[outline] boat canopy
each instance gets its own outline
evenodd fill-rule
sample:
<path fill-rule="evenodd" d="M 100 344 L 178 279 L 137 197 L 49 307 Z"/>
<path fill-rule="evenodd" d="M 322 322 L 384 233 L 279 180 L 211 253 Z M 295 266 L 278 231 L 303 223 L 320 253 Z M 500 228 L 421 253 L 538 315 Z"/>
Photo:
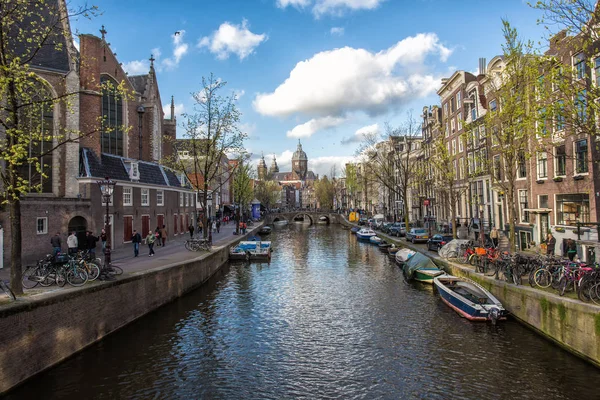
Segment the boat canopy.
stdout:
<path fill-rule="evenodd" d="M 454 239 L 447 243 L 439 249 L 438 254 L 442 258 L 446 259 L 459 256 L 460 252 L 461 245 L 465 245 L 468 244 L 469 240 L 459 239 Z"/>
<path fill-rule="evenodd" d="M 417 270 L 426 269 L 438 269 L 436 265 L 432 262 L 430 258 L 421 253 L 417 252 L 406 261 L 403 270 L 406 275 L 406 279 L 412 279 L 413 275 Z"/>

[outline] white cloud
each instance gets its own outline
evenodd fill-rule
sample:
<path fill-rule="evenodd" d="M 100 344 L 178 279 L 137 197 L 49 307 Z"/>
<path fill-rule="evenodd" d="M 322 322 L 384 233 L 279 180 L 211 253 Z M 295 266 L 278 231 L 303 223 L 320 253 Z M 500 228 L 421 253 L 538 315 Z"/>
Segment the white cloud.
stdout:
<path fill-rule="evenodd" d="M 249 138 L 254 140 L 259 139 L 253 135 L 256 131 L 257 127 L 255 123 L 243 123 L 239 125 L 240 132 L 241 131 L 247 134 L 248 134 Z"/>
<path fill-rule="evenodd" d="M 354 158 L 351 156 L 324 156 L 322 157 L 317 157 L 313 159 L 309 157 L 308 166 L 310 171 L 311 170 L 320 176 L 326 175 L 331 179 L 331 169 L 335 164 L 336 168 L 336 177 L 339 178 L 346 163 L 351 162 Z"/>
<path fill-rule="evenodd" d="M 151 54 L 155 59 L 159 59 L 162 54 L 160 48 L 154 48 L 151 50 Z"/>
<path fill-rule="evenodd" d="M 345 117 L 349 112 L 362 111 L 372 116 L 383 114 L 413 99 L 426 96 L 434 92 L 439 85 L 440 78 L 428 72 L 428 66 L 424 63 L 429 56 L 436 56 L 444 62 L 452 51 L 441 44 L 435 33 L 423 33 L 415 36 L 405 38 L 389 48 L 376 53 L 361 49 L 346 47 L 318 53 L 309 59 L 298 63 L 290 73 L 289 77 L 271 93 L 258 93 L 253 102 L 254 109 L 262 115 L 285 117 L 296 114 L 303 114 L 312 118 L 333 117 Z"/>
<path fill-rule="evenodd" d="M 354 11 L 363 9 L 370 10 L 377 8 L 377 7 L 386 0 L 277 0 L 276 4 L 278 7 L 283 8 L 290 6 L 301 9 L 312 6 L 312 12 L 315 17 L 319 18 L 324 15 L 342 16 L 347 11 Z"/>
<path fill-rule="evenodd" d="M 198 47 L 207 47 L 211 53 L 216 54 L 217 58 L 223 60 L 228 58 L 231 54 L 235 54 L 242 60 L 254 52 L 255 48 L 262 42 L 268 39 L 267 34 L 256 34 L 251 32 L 248 28 L 247 20 L 244 19 L 241 25 L 235 25 L 227 22 L 222 23 L 218 30 L 214 31 L 211 37 L 204 37 L 198 41 Z"/>
<path fill-rule="evenodd" d="M 80 49 L 80 43 L 78 39 L 77 40 L 75 36 L 73 38 L 73 44 L 75 48 L 79 51 Z"/>
<path fill-rule="evenodd" d="M 245 95 L 245 90 L 241 89 L 239 90 L 233 90 L 234 94 L 238 100 Z"/>
<path fill-rule="evenodd" d="M 125 72 L 126 72 L 130 75 L 138 75 L 147 74 L 150 69 L 150 64 L 148 60 L 135 60 L 123 64 L 122 66 Z"/>
<path fill-rule="evenodd" d="M 305 123 L 295 126 L 292 130 L 288 131 L 286 136 L 290 138 L 304 138 L 312 136 L 315 133 L 320 130 L 327 129 L 337 126 L 344 122 L 346 118 L 335 117 L 331 117 L 327 116 L 327 117 L 312 119 Z"/>
<path fill-rule="evenodd" d="M 341 140 L 340 144 L 345 145 L 345 144 L 358 143 L 362 142 L 365 137 L 365 135 L 370 134 L 378 134 L 380 131 L 380 126 L 376 123 L 372 125 L 365 126 L 357 130 L 354 135 L 348 137 Z"/>
<path fill-rule="evenodd" d="M 333 36 L 343 36 L 345 32 L 345 29 L 342 27 L 332 27 L 330 30 L 330 34 Z"/>
<path fill-rule="evenodd" d="M 177 103 L 174 110 L 175 114 L 176 117 L 181 115 L 185 110 L 185 108 L 183 103 Z M 172 104 L 168 103 L 163 105 L 163 111 L 165 115 L 166 118 L 170 118 L 171 108 L 170 109 L 171 105 Z"/>
<path fill-rule="evenodd" d="M 171 35 L 172 40 L 173 44 L 173 52 L 171 57 L 162 60 L 162 65 L 167 69 L 173 69 L 177 67 L 183 56 L 187 53 L 189 49 L 189 45 L 184 42 L 185 30 L 180 30 Z M 158 48 L 159 52 L 160 57 L 160 51 Z"/>

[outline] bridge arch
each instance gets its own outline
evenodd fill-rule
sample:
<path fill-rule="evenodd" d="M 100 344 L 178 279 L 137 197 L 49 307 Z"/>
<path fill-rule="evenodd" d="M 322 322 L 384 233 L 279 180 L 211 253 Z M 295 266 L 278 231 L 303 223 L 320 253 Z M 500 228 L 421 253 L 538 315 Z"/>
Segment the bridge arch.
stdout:
<path fill-rule="evenodd" d="M 327 214 L 320 214 L 322 215 L 318 215 L 318 222 L 322 223 L 331 224 L 332 222 L 330 216 Z"/>
<path fill-rule="evenodd" d="M 306 213 L 297 213 L 292 218 L 294 222 L 304 221 L 308 220 L 309 224 L 314 224 L 313 218 L 310 214 Z"/>

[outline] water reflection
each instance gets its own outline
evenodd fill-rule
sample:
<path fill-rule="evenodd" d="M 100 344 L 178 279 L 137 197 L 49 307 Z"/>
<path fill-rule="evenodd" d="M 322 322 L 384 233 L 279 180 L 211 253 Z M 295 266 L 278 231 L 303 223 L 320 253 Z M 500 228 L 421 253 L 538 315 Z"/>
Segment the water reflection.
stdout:
<path fill-rule="evenodd" d="M 303 226 L 297 223 L 274 230 L 271 236 L 275 249 L 271 263 L 257 264 L 233 264 L 219 273 L 208 285 L 152 313 L 14 391 L 8 398 L 166 398 L 280 399 L 285 398 L 402 399 L 406 398 L 459 399 L 543 399 L 597 398 L 593 383 L 600 375 L 597 370 L 511 320 L 494 328 L 491 324 L 475 324 L 460 318 L 436 297 L 430 285 L 406 284 L 399 270 L 376 246 L 358 242 L 349 231 L 332 225 Z"/>

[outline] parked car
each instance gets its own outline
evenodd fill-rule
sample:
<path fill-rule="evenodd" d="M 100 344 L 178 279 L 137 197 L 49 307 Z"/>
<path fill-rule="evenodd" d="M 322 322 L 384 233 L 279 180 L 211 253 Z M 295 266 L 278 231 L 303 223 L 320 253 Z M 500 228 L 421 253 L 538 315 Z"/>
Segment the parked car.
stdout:
<path fill-rule="evenodd" d="M 399 237 L 401 236 L 400 231 L 403 226 L 400 222 L 396 222 L 392 224 L 391 224 L 388 229 L 388 234 L 391 236 L 395 236 Z"/>
<path fill-rule="evenodd" d="M 389 230 L 393 223 L 391 222 L 385 222 L 382 224 L 381 231 L 384 233 L 389 234 Z"/>
<path fill-rule="evenodd" d="M 430 238 L 427 242 L 427 246 L 428 250 L 435 251 L 439 251 L 440 248 L 450 241 L 454 239 L 452 235 L 447 235 L 437 234 Z"/>
<path fill-rule="evenodd" d="M 407 230 L 404 222 L 400 222 L 399 236 L 405 236 Z M 409 223 L 409 227 L 408 230 L 413 227 L 413 224 L 411 223 Z"/>
<path fill-rule="evenodd" d="M 407 241 L 411 241 L 413 244 L 417 242 L 426 242 L 429 238 L 428 232 L 426 229 L 422 228 L 413 228 L 407 233 L 406 234 L 406 239 Z"/>
<path fill-rule="evenodd" d="M 366 219 L 368 218 L 360 218 L 358 222 L 358 225 L 367 225 L 368 220 Z"/>

